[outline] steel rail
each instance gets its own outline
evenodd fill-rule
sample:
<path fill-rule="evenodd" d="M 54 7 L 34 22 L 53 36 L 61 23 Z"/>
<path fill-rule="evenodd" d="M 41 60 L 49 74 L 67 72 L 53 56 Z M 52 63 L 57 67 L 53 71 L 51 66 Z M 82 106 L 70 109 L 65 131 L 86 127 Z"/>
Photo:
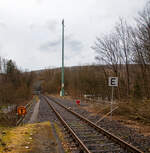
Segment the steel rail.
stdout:
<path fill-rule="evenodd" d="M 55 113 L 65 127 L 67 127 L 67 128 L 71 134 L 72 136 L 77 142 L 86 153 L 91 153 L 91 151 L 89 151 L 89 150 L 84 144 L 78 137 L 70 127 L 61 116 L 49 102 L 48 103 L 47 97 L 46 99 L 43 95 L 43 97 L 48 104 Z"/>
<path fill-rule="evenodd" d="M 16 122 L 16 126 L 22 125 L 21 124 L 23 121 L 25 117 L 25 115 L 23 116 Z M 28 111 L 30 108 L 33 102 L 34 101 L 30 102 L 25 105 L 26 110 Z"/>
<path fill-rule="evenodd" d="M 111 139 L 121 146 L 123 148 L 128 151 L 132 152 L 133 153 L 145 153 L 143 152 L 137 148 L 121 139 L 113 134 L 100 127 L 94 123 L 84 117 L 77 113 L 73 111 L 61 104 L 57 101 L 54 99 L 47 96 L 47 98 L 55 102 L 62 107 L 73 114 L 77 116 L 81 119 L 86 122 L 90 125 L 94 127 L 96 129 L 102 133 L 110 139 Z"/>

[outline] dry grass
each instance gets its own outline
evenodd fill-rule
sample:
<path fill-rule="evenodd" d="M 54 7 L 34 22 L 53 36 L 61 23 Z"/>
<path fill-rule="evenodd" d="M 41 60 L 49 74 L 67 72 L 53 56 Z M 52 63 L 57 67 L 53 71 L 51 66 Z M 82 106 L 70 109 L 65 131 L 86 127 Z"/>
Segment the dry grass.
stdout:
<path fill-rule="evenodd" d="M 150 136 L 150 101 L 133 101 L 129 103 L 118 103 L 114 105 L 114 107 L 119 106 L 119 108 L 114 111 L 113 114 L 113 120 L 116 120 L 122 124 L 131 128 L 133 128 L 138 132 L 143 134 L 146 136 Z M 106 115 L 110 110 L 110 104 L 90 104 L 86 107 L 82 107 L 85 109 L 90 112 L 94 115 L 100 114 L 99 115 L 101 116 Z M 109 117 L 110 116 L 106 117 L 109 118 Z"/>
<path fill-rule="evenodd" d="M 6 134 L 2 135 L 1 133 L 2 140 L 2 144 L 6 144 L 4 145 L 0 145 L 0 152 L 5 152 L 18 153 L 22 151 L 25 152 L 25 146 L 28 146 L 31 141 L 29 138 L 31 133 L 33 132 L 33 129 L 34 125 L 27 125 L 22 127 L 8 128 L 2 128 L 1 130 L 5 131 Z"/>
<path fill-rule="evenodd" d="M 4 153 L 36 153 L 42 150 L 41 153 L 45 149 L 45 144 L 47 145 L 53 150 L 54 150 L 54 153 L 55 153 L 55 146 L 50 146 L 51 145 L 51 141 L 55 142 L 55 140 L 53 136 L 51 126 L 49 122 L 42 122 L 44 123 L 28 124 L 24 126 L 23 126 L 11 128 L 1 128 L 0 130 L 1 135 L 0 136 L 2 140 L 0 144 L 0 152 L 2 153 L 6 152 Z M 43 143 L 45 141 L 47 142 L 44 144 Z M 48 144 L 46 144 L 47 143 L 48 141 Z M 5 134 L 2 134 L 3 133 Z"/>
<path fill-rule="evenodd" d="M 146 101 L 133 101 L 126 103 L 127 102 L 122 103 L 118 103 L 113 106 L 114 107 L 119 106 L 119 108 L 114 111 L 113 114 L 113 115 L 117 116 L 121 116 L 126 118 L 127 119 L 139 122 L 143 124 L 150 125 L 150 101 L 148 100 Z M 110 105 L 100 104 L 92 104 L 89 109 L 90 109 L 91 112 L 99 113 L 101 114 L 105 114 L 109 112 L 110 110 Z"/>
<path fill-rule="evenodd" d="M 119 115 L 124 116 L 132 120 L 138 121 L 139 122 L 143 122 L 141 123 L 150 125 L 150 101 L 135 101 L 133 102 L 123 103 L 119 103 L 119 109 L 117 109 L 114 113 L 115 115 Z"/>

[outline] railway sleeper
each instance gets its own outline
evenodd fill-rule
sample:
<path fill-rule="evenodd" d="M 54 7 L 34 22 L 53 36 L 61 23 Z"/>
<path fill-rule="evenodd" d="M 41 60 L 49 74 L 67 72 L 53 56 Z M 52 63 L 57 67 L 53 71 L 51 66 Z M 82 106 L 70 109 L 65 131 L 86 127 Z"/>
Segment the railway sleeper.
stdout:
<path fill-rule="evenodd" d="M 124 153 L 128 153 L 126 152 L 122 149 L 116 148 L 117 149 L 109 150 L 92 150 L 92 153 L 117 153 L 115 152 Z"/>
<path fill-rule="evenodd" d="M 84 143 L 89 144 L 94 143 L 92 142 L 98 143 L 106 141 L 106 139 L 102 139 L 104 138 L 100 139 L 95 139 L 89 140 L 91 139 L 87 140 L 89 139 L 83 140 Z"/>
<path fill-rule="evenodd" d="M 90 136 L 96 136 L 94 135 L 98 136 L 102 136 L 100 135 L 95 132 L 91 133 L 92 132 L 87 132 L 81 131 L 83 132 L 75 131 L 77 135 L 81 135 Z"/>
<path fill-rule="evenodd" d="M 79 135 L 79 138 L 84 141 L 84 140 L 91 140 L 91 139 L 101 139 L 102 138 L 101 136 L 97 136 L 98 135 L 90 136 L 90 137 L 84 136 L 84 135 Z M 104 138 L 104 137 L 103 137 Z M 106 137 L 105 138 L 106 138 Z M 107 139 L 108 140 L 108 139 Z"/>
<path fill-rule="evenodd" d="M 81 136 L 90 137 L 88 138 L 95 136 L 99 137 L 103 137 L 105 136 L 95 133 L 87 133 L 81 132 L 83 133 L 76 132 L 77 135 Z"/>
<path fill-rule="evenodd" d="M 86 146 L 88 146 L 89 148 L 89 146 L 102 147 L 109 147 L 107 146 L 111 147 L 115 147 L 114 146 L 120 147 L 119 146 L 113 143 L 106 143 L 104 144 L 86 144 Z"/>
<path fill-rule="evenodd" d="M 91 129 L 74 129 L 73 127 L 73 130 L 79 133 L 83 132 L 88 133 L 86 132 L 93 133 L 93 130 Z M 98 133 L 97 131 L 96 133 Z"/>

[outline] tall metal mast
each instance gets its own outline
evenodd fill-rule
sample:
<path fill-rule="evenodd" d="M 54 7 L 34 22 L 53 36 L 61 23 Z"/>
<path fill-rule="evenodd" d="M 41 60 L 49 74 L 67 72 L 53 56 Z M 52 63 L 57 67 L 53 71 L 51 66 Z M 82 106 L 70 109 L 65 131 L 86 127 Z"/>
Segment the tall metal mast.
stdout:
<path fill-rule="evenodd" d="M 62 21 L 62 67 L 61 80 L 61 96 L 64 96 L 64 18 Z"/>

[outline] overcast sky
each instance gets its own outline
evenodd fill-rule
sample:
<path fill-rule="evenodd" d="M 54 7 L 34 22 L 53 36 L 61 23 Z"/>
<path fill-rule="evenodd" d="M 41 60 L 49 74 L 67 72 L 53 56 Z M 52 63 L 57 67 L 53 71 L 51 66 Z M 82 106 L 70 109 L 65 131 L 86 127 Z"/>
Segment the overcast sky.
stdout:
<path fill-rule="evenodd" d="M 63 17 L 65 21 L 65 64 L 66 66 L 90 64 L 95 62 L 95 54 L 91 47 L 94 43 L 96 37 L 109 32 L 113 28 L 119 17 L 125 17 L 131 24 L 133 20 L 137 15 L 138 11 L 142 10 L 147 1 L 148 0 L 0 0 L 0 56 L 6 58 L 10 58 L 17 62 L 18 66 L 24 69 L 35 70 L 50 67 L 61 67 L 61 24 Z"/>

